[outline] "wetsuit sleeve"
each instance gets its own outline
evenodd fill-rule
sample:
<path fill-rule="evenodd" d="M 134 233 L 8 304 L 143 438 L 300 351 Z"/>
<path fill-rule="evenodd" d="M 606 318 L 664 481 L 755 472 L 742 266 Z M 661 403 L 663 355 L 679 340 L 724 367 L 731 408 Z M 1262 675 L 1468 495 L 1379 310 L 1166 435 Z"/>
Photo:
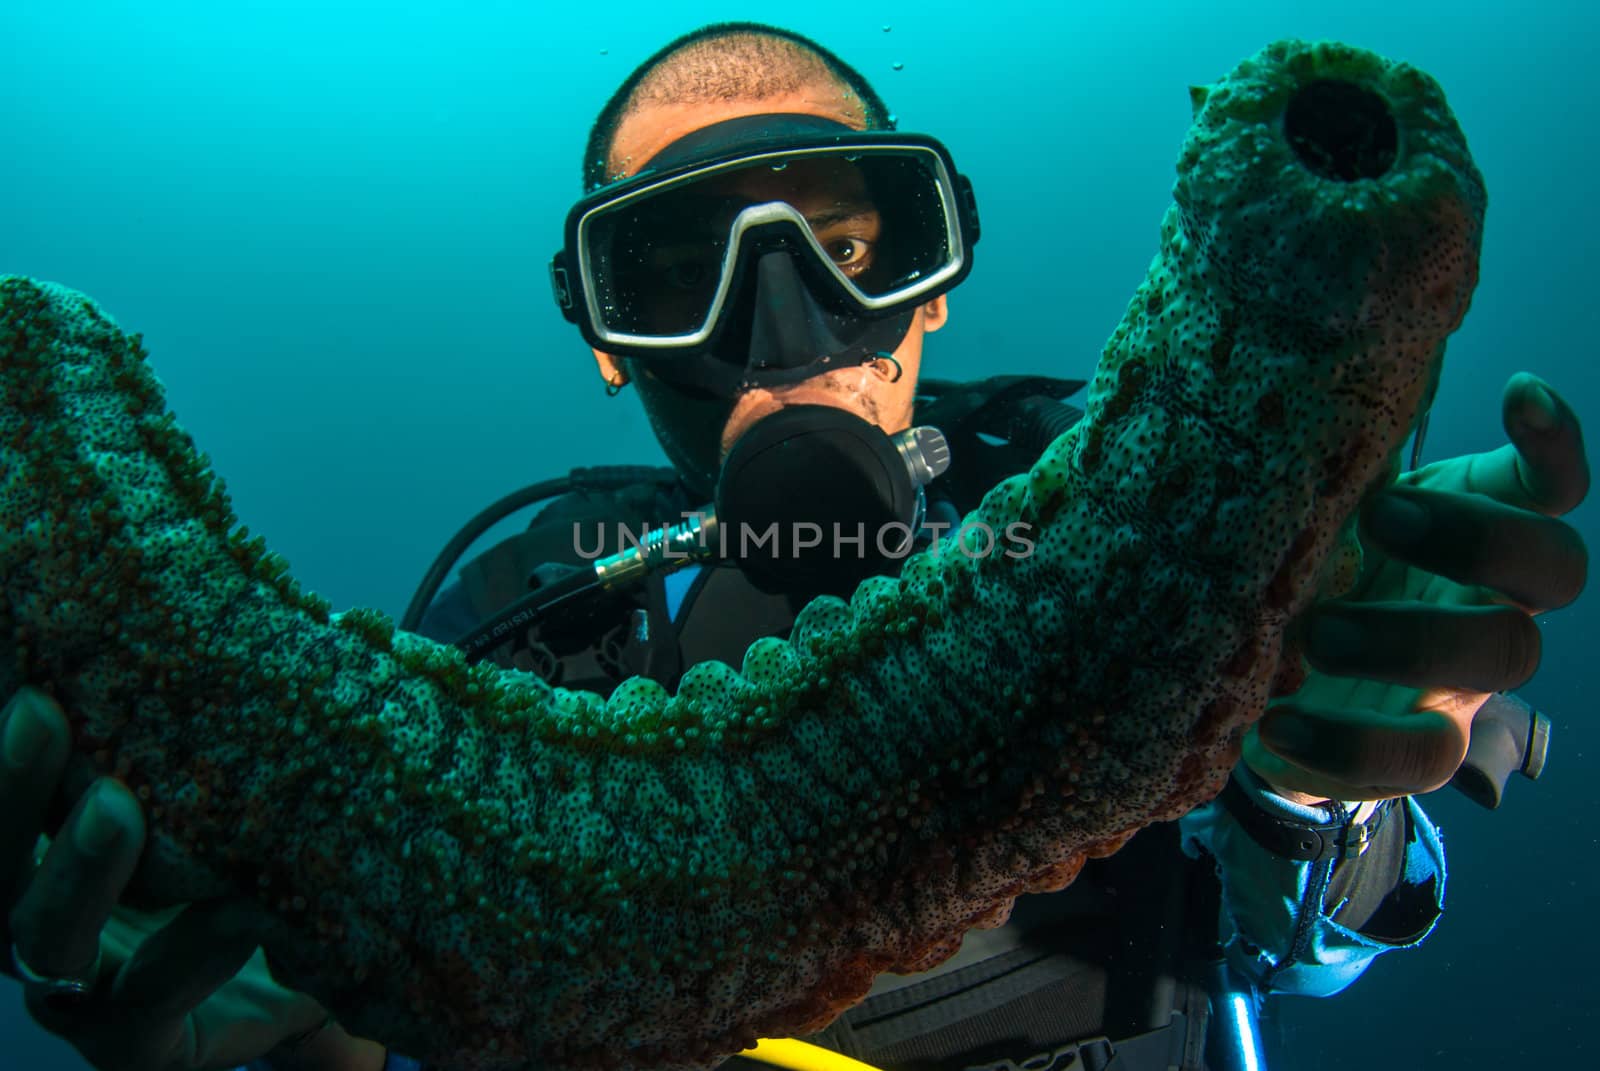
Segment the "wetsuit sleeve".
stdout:
<path fill-rule="evenodd" d="M 1216 860 L 1223 888 L 1219 939 L 1232 966 L 1253 982 L 1259 991 L 1330 997 L 1351 984 L 1380 953 L 1416 946 L 1431 933 L 1442 911 L 1446 870 L 1441 836 L 1415 799 L 1405 798 L 1388 805 L 1371 831 L 1366 850 L 1358 855 L 1352 848 L 1320 860 L 1298 860 L 1272 850 L 1221 801 L 1208 804 L 1182 819 L 1184 851 L 1194 856 L 1203 850 Z M 1232 775 L 1248 802 L 1279 825 L 1312 827 L 1347 822 L 1352 809 L 1336 803 L 1317 807 L 1299 806 L 1271 792 L 1242 763 Z"/>

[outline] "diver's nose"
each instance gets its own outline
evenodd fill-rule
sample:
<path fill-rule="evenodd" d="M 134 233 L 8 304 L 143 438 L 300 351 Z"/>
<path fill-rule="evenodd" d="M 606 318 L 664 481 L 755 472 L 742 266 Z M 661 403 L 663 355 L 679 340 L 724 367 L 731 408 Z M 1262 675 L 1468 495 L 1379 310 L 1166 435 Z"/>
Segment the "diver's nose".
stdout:
<path fill-rule="evenodd" d="M 761 255 L 756 266 L 756 289 L 751 332 L 750 360 L 752 369 L 793 369 L 805 367 L 817 361 L 820 355 L 838 353 L 848 347 L 835 328 L 836 317 L 825 310 L 814 298 L 788 252 L 772 251 Z"/>

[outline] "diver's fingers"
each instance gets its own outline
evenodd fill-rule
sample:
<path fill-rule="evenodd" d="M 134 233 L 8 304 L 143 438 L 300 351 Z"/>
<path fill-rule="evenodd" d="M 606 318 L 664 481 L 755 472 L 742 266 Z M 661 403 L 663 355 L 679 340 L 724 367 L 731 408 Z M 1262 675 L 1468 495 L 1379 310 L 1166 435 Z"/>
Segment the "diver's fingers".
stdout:
<path fill-rule="evenodd" d="M 1518 484 L 1527 494 L 1531 507 L 1556 515 L 1571 511 L 1586 497 L 1590 484 L 1590 472 L 1579 422 L 1571 406 L 1543 380 L 1529 373 L 1518 373 L 1507 383 L 1502 400 L 1502 419 L 1517 451 L 1515 470 Z"/>
<path fill-rule="evenodd" d="M 1529 615 L 1513 607 L 1429 606 L 1412 603 L 1365 603 L 1330 601 L 1314 607 L 1304 618 L 1303 644 L 1307 660 L 1322 673 L 1422 688 L 1457 689 L 1486 693 L 1512 689 L 1531 677 L 1540 662 L 1542 636 Z"/>
<path fill-rule="evenodd" d="M 118 975 L 112 994 L 117 1003 L 150 1024 L 179 1022 L 238 973 L 252 955 L 259 942 L 244 911 L 233 901 L 213 900 L 190 905 L 171 922 L 144 940 Z"/>
<path fill-rule="evenodd" d="M 46 813 L 69 755 L 70 735 L 66 720 L 57 706 L 35 689 L 21 688 L 11 697 L 0 716 L 0 940 L 0 968 L 9 973 L 9 932 L 5 930 L 5 919 L 25 888 L 33 867 L 34 854 Z"/>
<path fill-rule="evenodd" d="M 93 783 L 77 804 L 10 915 L 11 934 L 19 955 L 36 973 L 47 976 L 80 977 L 98 961 L 100 933 L 135 868 L 144 840 L 144 822 L 137 802 L 125 787 L 109 777 Z"/>
<path fill-rule="evenodd" d="M 1430 709 L 1393 715 L 1369 710 L 1323 710 L 1283 702 L 1272 707 L 1259 724 L 1259 741 L 1265 748 L 1321 785 L 1336 790 L 1319 793 L 1344 800 L 1387 798 L 1430 791 L 1450 781 L 1466 753 L 1467 734 L 1461 720 Z M 1264 770 L 1263 775 L 1276 786 L 1312 791 L 1283 781 Z"/>
<path fill-rule="evenodd" d="M 1400 787 L 1374 786 L 1363 789 L 1307 769 L 1288 761 L 1266 747 L 1260 740 L 1259 724 L 1250 727 L 1243 740 L 1241 756 L 1245 763 L 1274 790 L 1280 793 L 1302 793 L 1317 799 L 1335 799 L 1351 802 L 1368 799 L 1384 799 L 1406 795 Z"/>
<path fill-rule="evenodd" d="M 1521 606 L 1542 610 L 1558 608 L 1574 601 L 1586 583 L 1587 549 L 1577 530 L 1562 521 L 1528 509 L 1511 506 L 1487 496 L 1398 485 L 1376 497 L 1363 516 L 1365 536 L 1389 555 L 1426 571 L 1464 584 L 1489 588 Z"/>
<path fill-rule="evenodd" d="M 1502 419 L 1512 445 L 1471 457 L 1464 490 L 1489 495 L 1507 504 L 1554 515 L 1568 513 L 1584 499 L 1590 486 L 1590 473 L 1580 425 L 1572 407 L 1542 380 L 1528 373 L 1518 373 L 1509 380 L 1502 397 Z M 1429 468 L 1417 473 L 1418 481 L 1425 485 L 1429 482 Z"/>

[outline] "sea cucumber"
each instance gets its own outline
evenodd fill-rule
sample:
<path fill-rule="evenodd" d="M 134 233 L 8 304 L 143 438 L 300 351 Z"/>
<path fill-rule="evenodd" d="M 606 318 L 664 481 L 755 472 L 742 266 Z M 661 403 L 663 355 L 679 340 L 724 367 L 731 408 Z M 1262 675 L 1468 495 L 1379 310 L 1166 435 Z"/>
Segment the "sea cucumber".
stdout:
<path fill-rule="evenodd" d="M 675 696 L 635 679 L 606 700 L 477 666 L 362 609 L 334 615 L 236 522 L 221 484 L 170 414 L 140 344 L 83 295 L 13 276 L 0 283 L 0 622 L 17 651 L 0 669 L 0 693 L 28 682 L 51 690 L 68 710 L 84 769 L 116 774 L 145 799 L 152 832 L 138 887 L 152 900 L 185 901 L 243 891 L 262 905 L 263 939 L 282 978 L 320 998 L 348 1028 L 454 1071 L 521 1068 L 702 1068 L 762 1037 L 812 1031 L 862 995 L 876 972 L 930 965 L 952 952 L 965 928 L 1001 921 L 1019 892 L 1056 888 L 1146 824 L 1179 815 L 1214 794 L 1236 758 L 1239 737 L 1298 663 L 1282 656 L 1284 624 L 1314 596 L 1364 494 L 1394 475 L 1397 451 L 1434 384 L 1445 339 L 1465 314 L 1475 280 L 1485 192 L 1438 86 L 1419 70 L 1340 45 L 1279 42 L 1200 90 L 1157 256 L 1104 351 L 1082 421 L 1024 474 L 993 489 L 972 520 L 1031 526 L 1031 555 L 926 554 L 842 600 L 812 603 L 788 640 L 755 643 L 739 673 L 718 663 L 694 667 Z"/>

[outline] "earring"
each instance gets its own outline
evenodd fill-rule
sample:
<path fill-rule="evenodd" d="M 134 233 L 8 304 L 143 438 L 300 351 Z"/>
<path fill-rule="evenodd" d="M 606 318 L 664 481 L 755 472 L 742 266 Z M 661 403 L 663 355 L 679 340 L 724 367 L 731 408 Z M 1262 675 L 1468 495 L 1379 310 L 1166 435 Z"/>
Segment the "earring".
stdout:
<path fill-rule="evenodd" d="M 886 351 L 880 351 L 872 356 L 871 363 L 875 364 L 879 361 L 887 361 L 893 365 L 895 370 L 894 377 L 887 382 L 894 383 L 899 382 L 903 375 L 903 369 L 899 361 L 890 353 Z"/>
<path fill-rule="evenodd" d="M 628 377 L 619 369 L 607 383 L 605 390 L 607 397 L 616 397 L 628 383 Z"/>

